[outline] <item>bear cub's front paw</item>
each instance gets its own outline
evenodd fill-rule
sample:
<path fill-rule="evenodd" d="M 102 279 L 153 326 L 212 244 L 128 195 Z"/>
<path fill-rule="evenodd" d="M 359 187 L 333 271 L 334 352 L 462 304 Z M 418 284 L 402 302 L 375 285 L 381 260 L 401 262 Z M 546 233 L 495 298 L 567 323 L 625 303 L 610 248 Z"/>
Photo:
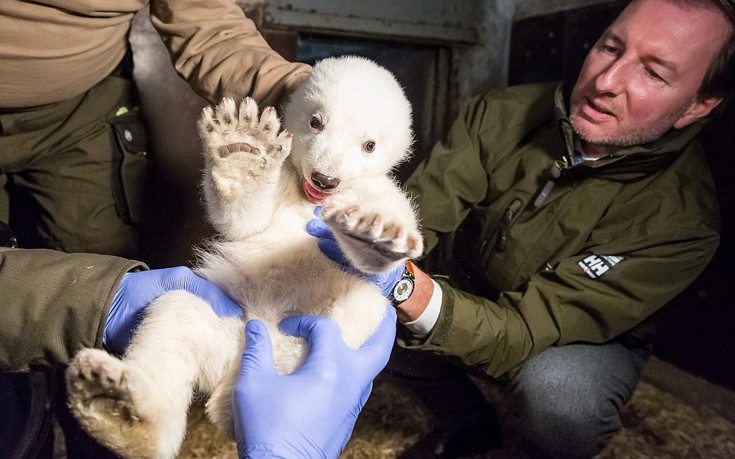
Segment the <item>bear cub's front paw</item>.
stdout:
<path fill-rule="evenodd" d="M 330 205 L 325 205 L 321 216 L 331 229 L 351 262 L 360 270 L 370 273 L 376 273 L 383 272 L 398 261 L 407 258 L 415 258 L 422 254 L 423 246 L 423 240 L 418 228 L 380 211 L 363 209 L 358 204 L 341 208 Z"/>
<path fill-rule="evenodd" d="M 198 124 L 199 132 L 204 146 L 205 160 L 212 169 L 215 175 L 219 175 L 223 180 L 235 180 L 251 178 L 264 177 L 270 181 L 277 175 L 284 160 L 290 153 L 292 136 L 288 131 L 279 132 L 281 124 L 275 109 L 267 106 L 259 117 L 257 103 L 251 98 L 244 98 L 238 106 L 232 98 L 225 98 L 214 108 L 206 107 Z"/>

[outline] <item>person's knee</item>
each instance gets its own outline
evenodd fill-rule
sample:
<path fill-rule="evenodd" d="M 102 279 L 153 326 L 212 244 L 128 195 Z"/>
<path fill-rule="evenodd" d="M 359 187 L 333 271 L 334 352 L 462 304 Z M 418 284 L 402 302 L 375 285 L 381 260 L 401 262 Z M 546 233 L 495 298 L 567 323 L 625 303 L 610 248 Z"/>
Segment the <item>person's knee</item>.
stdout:
<path fill-rule="evenodd" d="M 611 413 L 610 408 L 591 400 L 562 403 L 560 399 L 558 404 L 552 399 L 544 403 L 539 403 L 528 407 L 528 414 L 521 417 L 521 425 L 524 431 L 520 432 L 522 437 L 532 445 L 536 450 L 545 452 L 549 457 L 562 458 L 589 458 L 601 451 L 621 426 L 617 412 Z M 606 416 L 602 414 L 608 412 Z"/>
<path fill-rule="evenodd" d="M 576 458 L 589 458 L 600 452 L 621 427 L 619 412 L 614 403 L 600 391 L 596 384 L 586 384 L 576 381 L 551 377 L 524 381 L 522 389 L 513 394 L 511 410 L 515 416 L 515 427 L 521 437 L 529 457 Z"/>
<path fill-rule="evenodd" d="M 570 345 L 550 348 L 526 361 L 507 387 L 508 401 L 513 423 L 523 438 L 525 449 L 540 452 L 544 454 L 530 454 L 529 457 L 588 458 L 600 452 L 621 427 L 620 412 L 631 396 L 639 379 L 644 360 L 623 346 L 615 343 L 602 345 Z"/>

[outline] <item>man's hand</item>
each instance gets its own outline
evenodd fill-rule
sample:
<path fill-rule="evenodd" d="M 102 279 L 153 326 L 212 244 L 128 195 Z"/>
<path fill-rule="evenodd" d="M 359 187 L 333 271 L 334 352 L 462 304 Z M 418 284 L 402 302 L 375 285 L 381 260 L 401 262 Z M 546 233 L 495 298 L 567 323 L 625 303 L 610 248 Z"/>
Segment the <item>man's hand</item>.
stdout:
<path fill-rule="evenodd" d="M 373 283 L 386 297 L 392 293 L 395 286 L 402 276 L 405 268 L 403 264 L 390 271 L 378 274 L 369 274 L 361 272 L 354 267 L 346 258 L 335 239 L 333 234 L 329 228 L 323 220 L 317 218 L 309 221 L 306 226 L 307 233 L 318 238 L 318 245 L 321 251 L 328 257 L 340 265 L 342 269 L 348 272 L 354 273 Z"/>
<path fill-rule="evenodd" d="M 297 316 L 284 319 L 280 324 L 282 331 L 309 340 L 310 352 L 303 366 L 290 375 L 280 375 L 275 369 L 270 338 L 264 325 L 256 320 L 249 321 L 246 326 L 246 345 L 237 382 L 232 401 L 234 410 L 237 445 L 240 458 L 337 458 L 350 437 L 356 421 L 372 389 L 372 381 L 387 363 L 395 340 L 396 316 L 394 309 L 388 306 L 384 319 L 373 336 L 360 349 L 352 350 L 343 341 L 338 327 L 332 319 L 310 316 Z"/>
<path fill-rule="evenodd" d="M 169 291 L 178 290 L 185 290 L 203 299 L 209 303 L 216 314 L 221 317 L 236 316 L 242 317 L 243 311 L 216 286 L 194 274 L 188 267 L 175 267 L 164 269 L 127 273 L 123 278 L 114 297 L 105 325 L 103 337 L 103 344 L 106 349 L 117 354 L 122 354 L 128 346 L 134 331 L 141 320 L 144 309 L 152 302 Z"/>

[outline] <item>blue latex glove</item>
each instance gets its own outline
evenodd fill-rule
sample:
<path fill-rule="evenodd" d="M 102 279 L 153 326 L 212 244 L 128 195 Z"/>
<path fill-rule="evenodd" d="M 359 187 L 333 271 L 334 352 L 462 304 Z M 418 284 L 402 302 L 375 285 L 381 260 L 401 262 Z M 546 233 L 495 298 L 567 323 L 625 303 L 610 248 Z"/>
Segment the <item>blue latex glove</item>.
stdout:
<path fill-rule="evenodd" d="M 243 317 L 243 311 L 221 290 L 216 286 L 194 274 L 191 269 L 184 267 L 176 267 L 163 269 L 126 273 L 123 277 L 113 299 L 111 307 L 106 320 L 102 343 L 107 350 L 121 355 L 128 346 L 134 331 L 141 320 L 144 309 L 153 301 L 167 292 L 175 290 L 185 290 L 203 299 L 209 303 L 216 314 L 221 317 L 236 316 Z"/>
<path fill-rule="evenodd" d="M 303 366 L 290 375 L 280 375 L 276 370 L 273 362 L 271 342 L 265 326 L 257 320 L 250 320 L 245 327 L 246 345 L 236 386 L 232 398 L 239 458 L 337 458 L 350 437 L 358 416 L 370 394 L 373 380 L 387 363 L 395 340 L 396 312 L 388 306 L 386 316 L 373 336 L 359 349 L 353 350 L 346 346 L 335 322 L 328 318 L 309 316 L 296 316 L 284 319 L 280 324 L 282 331 L 309 340 L 310 352 Z"/>
<path fill-rule="evenodd" d="M 323 220 L 317 218 L 309 221 L 306 226 L 307 233 L 318 238 L 318 245 L 321 251 L 328 257 L 340 265 L 344 270 L 361 276 L 372 283 L 387 297 L 393 290 L 395 286 L 402 276 L 405 270 L 404 265 L 400 265 L 393 270 L 378 274 L 372 274 L 364 273 L 356 269 L 346 258 L 334 237 L 333 233 Z M 315 214 L 320 215 L 320 209 L 318 206 Z"/>

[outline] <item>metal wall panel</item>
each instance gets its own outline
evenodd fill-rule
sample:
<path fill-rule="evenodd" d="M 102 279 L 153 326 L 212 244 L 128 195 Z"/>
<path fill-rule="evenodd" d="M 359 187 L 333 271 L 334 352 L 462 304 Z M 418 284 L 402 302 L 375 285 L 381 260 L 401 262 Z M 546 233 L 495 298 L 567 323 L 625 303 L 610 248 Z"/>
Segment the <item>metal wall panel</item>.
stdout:
<path fill-rule="evenodd" d="M 293 0 L 269 0 L 266 10 L 266 24 L 270 27 L 295 27 L 301 30 L 305 30 L 368 36 L 385 36 L 410 40 L 464 43 L 474 43 L 477 38 L 475 26 L 477 5 L 481 0 L 445 0 L 429 2 L 425 0 Z"/>

